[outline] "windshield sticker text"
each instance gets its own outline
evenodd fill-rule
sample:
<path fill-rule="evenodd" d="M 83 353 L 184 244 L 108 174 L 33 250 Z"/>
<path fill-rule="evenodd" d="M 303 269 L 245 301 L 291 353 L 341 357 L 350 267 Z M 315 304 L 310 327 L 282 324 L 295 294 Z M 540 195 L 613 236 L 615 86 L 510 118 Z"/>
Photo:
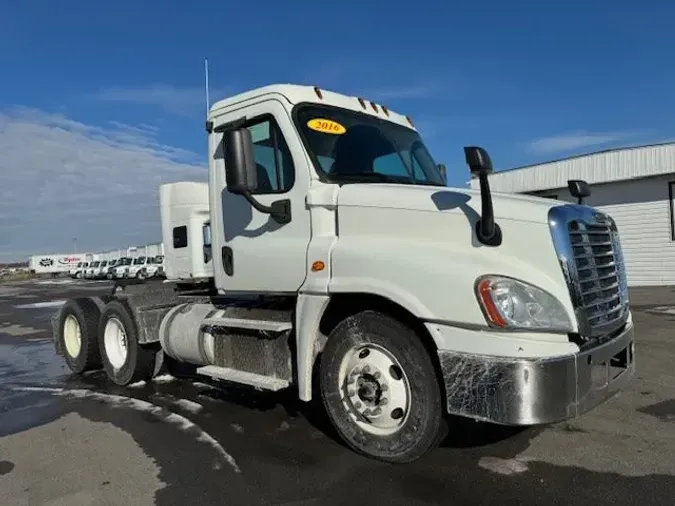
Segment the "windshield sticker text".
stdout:
<path fill-rule="evenodd" d="M 307 125 L 309 128 L 318 132 L 336 135 L 344 134 L 346 130 L 344 126 L 332 120 L 319 118 L 316 118 L 308 121 Z"/>

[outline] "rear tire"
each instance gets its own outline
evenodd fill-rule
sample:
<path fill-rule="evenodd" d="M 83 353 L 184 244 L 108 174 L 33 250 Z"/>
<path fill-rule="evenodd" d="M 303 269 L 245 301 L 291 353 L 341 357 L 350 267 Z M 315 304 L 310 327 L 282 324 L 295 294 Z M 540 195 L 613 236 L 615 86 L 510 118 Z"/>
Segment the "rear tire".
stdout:
<path fill-rule="evenodd" d="M 405 463 L 414 461 L 438 445 L 446 427 L 441 390 L 434 365 L 428 352 L 415 332 L 392 317 L 373 311 L 363 311 L 342 321 L 331 333 L 322 354 L 320 364 L 320 384 L 324 405 L 332 423 L 345 442 L 355 451 L 374 459 L 395 463 Z"/>
<path fill-rule="evenodd" d="M 76 374 L 81 374 L 87 371 L 101 369 L 101 362 L 98 344 L 98 325 L 100 314 L 100 310 L 96 303 L 89 299 L 69 299 L 60 310 L 57 331 L 57 349 L 61 351 L 69 369 Z"/>
<path fill-rule="evenodd" d="M 146 381 L 152 378 L 154 371 L 156 356 L 156 350 L 149 347 L 144 347 L 138 343 L 138 332 L 133 316 L 124 304 L 117 300 L 112 300 L 105 308 L 101 316 L 99 327 L 99 345 L 103 367 L 108 377 L 117 385 L 124 386 L 140 381 Z"/>

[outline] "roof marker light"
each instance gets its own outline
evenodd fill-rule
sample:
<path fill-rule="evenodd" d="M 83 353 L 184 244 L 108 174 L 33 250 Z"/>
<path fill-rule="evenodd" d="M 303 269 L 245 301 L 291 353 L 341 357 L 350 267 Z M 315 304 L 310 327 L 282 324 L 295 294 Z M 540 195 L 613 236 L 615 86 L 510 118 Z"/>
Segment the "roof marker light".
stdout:
<path fill-rule="evenodd" d="M 414 127 L 414 124 L 412 120 L 409 116 L 406 116 L 406 118 L 410 125 Z"/>
<path fill-rule="evenodd" d="M 318 86 L 314 86 L 314 90 L 319 99 L 323 99 L 322 93 L 319 87 Z"/>
<path fill-rule="evenodd" d="M 372 108 L 376 113 L 378 112 L 378 108 L 376 104 L 375 103 L 371 101 L 370 104 Z"/>
<path fill-rule="evenodd" d="M 382 104 L 381 108 L 387 117 L 388 115 L 389 117 L 389 112 L 387 108 L 383 105 Z"/>
<path fill-rule="evenodd" d="M 366 108 L 365 101 L 363 99 L 359 97 L 358 100 L 361 106 L 361 107 L 365 109 Z"/>

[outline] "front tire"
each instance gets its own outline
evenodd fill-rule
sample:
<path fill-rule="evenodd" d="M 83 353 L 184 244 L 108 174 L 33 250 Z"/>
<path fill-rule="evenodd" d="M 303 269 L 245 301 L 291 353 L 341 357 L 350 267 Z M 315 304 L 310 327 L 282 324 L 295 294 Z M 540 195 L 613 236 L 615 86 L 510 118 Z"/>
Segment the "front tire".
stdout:
<path fill-rule="evenodd" d="M 436 446 L 444 434 L 445 422 L 441 390 L 434 365 L 428 352 L 414 331 L 394 318 L 374 311 L 363 311 L 342 321 L 331 333 L 321 356 L 320 382 L 323 401 L 329 417 L 340 436 L 354 450 L 373 459 L 396 463 L 405 463 L 414 461 Z"/>
<path fill-rule="evenodd" d="M 118 299 L 107 304 L 101 316 L 99 327 L 99 345 L 104 370 L 109 378 L 118 385 L 123 386 L 140 381 L 151 380 L 154 370 L 156 355 L 156 350 L 138 344 L 138 331 L 133 317 L 128 309 Z"/>

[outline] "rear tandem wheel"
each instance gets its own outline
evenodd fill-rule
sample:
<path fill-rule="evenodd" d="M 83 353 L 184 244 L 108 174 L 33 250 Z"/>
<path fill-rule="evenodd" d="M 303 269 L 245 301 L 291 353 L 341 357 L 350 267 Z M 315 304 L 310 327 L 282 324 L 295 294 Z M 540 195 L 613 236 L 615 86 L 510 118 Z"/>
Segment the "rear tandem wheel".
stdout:
<path fill-rule="evenodd" d="M 114 300 L 107 304 L 101 315 L 98 339 L 103 367 L 108 377 L 117 385 L 124 386 L 140 381 L 146 381 L 151 379 L 154 373 L 157 353 L 153 347 L 141 345 L 138 341 L 138 330 L 132 314 L 123 303 L 118 300 Z"/>

